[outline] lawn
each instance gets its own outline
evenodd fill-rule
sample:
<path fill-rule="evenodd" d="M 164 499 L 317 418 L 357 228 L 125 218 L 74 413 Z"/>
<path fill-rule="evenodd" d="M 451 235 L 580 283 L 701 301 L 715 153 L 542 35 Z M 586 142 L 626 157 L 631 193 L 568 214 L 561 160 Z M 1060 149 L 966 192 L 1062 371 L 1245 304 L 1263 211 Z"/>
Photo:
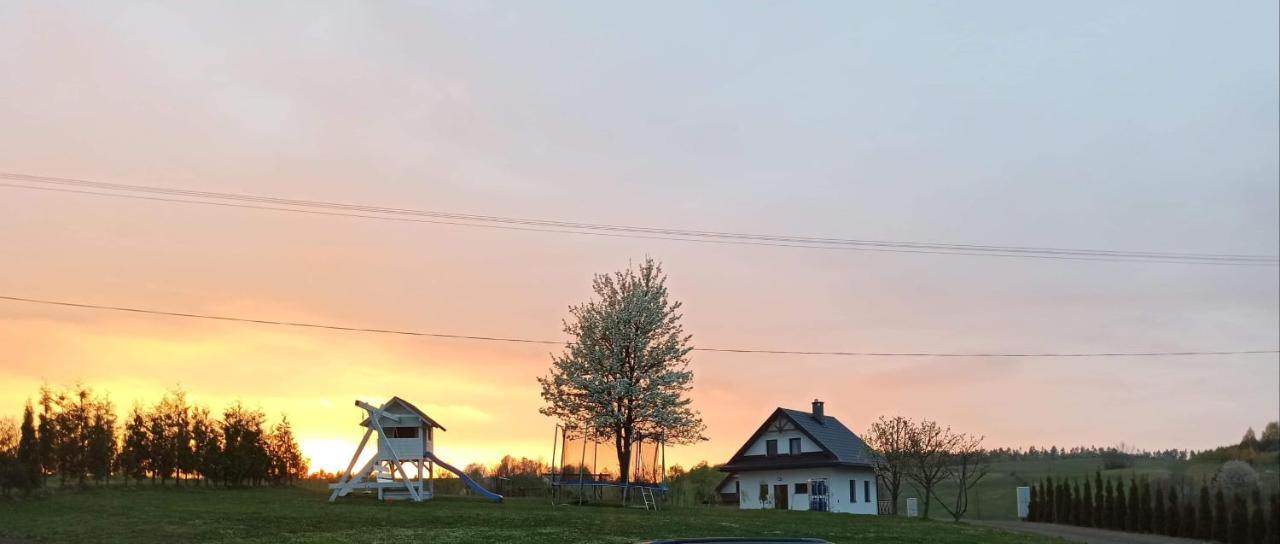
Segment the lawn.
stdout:
<path fill-rule="evenodd" d="M 0 535 L 46 542 L 403 542 L 520 542 L 524 543 L 599 542 L 631 543 L 648 539 L 697 536 L 800 536 L 824 538 L 834 542 L 939 542 L 1045 543 L 1058 541 L 961 524 L 898 518 L 798 512 L 744 511 L 728 508 L 673 508 L 651 513 L 642 509 L 596 506 L 554 506 L 546 499 L 512 499 L 500 505 L 462 497 L 443 497 L 424 504 L 378 502 L 370 498 L 350 496 L 330 505 L 320 487 L 223 490 L 156 488 L 112 488 L 57 492 L 46 498 L 23 500 L 0 500 Z"/>

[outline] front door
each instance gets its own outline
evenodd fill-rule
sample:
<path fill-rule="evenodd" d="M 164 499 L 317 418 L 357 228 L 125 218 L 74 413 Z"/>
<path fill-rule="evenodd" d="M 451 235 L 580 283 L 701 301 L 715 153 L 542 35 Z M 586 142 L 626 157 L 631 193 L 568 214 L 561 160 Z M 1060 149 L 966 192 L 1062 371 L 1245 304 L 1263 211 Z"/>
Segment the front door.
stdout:
<path fill-rule="evenodd" d="M 788 500 L 788 485 L 782 484 L 774 485 L 775 508 L 784 510 L 789 509 Z"/>

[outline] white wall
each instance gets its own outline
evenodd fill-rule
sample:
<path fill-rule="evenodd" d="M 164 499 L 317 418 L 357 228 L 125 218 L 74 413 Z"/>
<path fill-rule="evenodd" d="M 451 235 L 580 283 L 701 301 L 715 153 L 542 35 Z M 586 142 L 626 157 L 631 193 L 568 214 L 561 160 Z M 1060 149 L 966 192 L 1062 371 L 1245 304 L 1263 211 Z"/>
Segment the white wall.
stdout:
<path fill-rule="evenodd" d="M 815 468 L 744 472 L 736 474 L 740 483 L 739 505 L 741 509 L 774 508 L 773 494 L 775 485 L 786 484 L 788 492 L 788 505 L 790 510 L 809 510 L 809 498 L 807 494 L 796 495 L 794 483 L 807 483 L 812 479 L 827 478 L 829 493 L 829 511 L 836 512 L 867 514 L 878 514 L 877 499 L 877 488 L 874 473 L 869 469 L 835 468 Z M 761 483 L 769 485 L 770 501 L 762 505 L 758 497 Z M 856 481 L 856 502 L 850 502 L 850 480 Z M 870 482 L 870 498 L 864 497 L 864 482 Z"/>
<path fill-rule="evenodd" d="M 416 438 L 390 438 L 387 440 L 398 459 L 403 460 L 407 460 L 420 459 L 424 458 L 424 441 L 422 437 Z M 380 443 L 378 450 L 381 458 L 386 459 L 392 459 L 392 457 Z"/>
<path fill-rule="evenodd" d="M 404 460 L 420 459 L 424 458 L 424 451 L 433 451 L 433 446 L 427 429 L 423 428 L 424 423 L 422 419 L 400 403 L 394 403 L 384 411 L 399 416 L 398 420 L 379 416 L 379 422 L 389 435 L 391 427 L 419 427 L 418 438 L 388 438 L 392 450 L 399 459 Z M 391 454 L 379 441 L 377 445 L 380 459 L 393 459 Z"/>

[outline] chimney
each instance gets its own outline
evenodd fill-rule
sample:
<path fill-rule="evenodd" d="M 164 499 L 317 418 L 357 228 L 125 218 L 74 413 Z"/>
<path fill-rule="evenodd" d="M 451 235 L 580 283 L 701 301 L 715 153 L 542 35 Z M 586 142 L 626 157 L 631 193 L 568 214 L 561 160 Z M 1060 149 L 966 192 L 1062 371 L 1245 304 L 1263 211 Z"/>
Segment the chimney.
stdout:
<path fill-rule="evenodd" d="M 814 399 L 812 403 L 812 415 L 819 423 L 823 423 L 824 414 L 823 401 L 818 399 Z"/>

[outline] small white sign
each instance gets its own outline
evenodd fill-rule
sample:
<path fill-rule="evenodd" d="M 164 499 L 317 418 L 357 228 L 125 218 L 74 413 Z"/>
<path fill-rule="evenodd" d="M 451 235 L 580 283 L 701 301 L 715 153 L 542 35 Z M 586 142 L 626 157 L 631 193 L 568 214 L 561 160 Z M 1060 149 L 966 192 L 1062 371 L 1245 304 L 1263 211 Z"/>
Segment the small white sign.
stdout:
<path fill-rule="evenodd" d="M 918 507 L 916 498 L 906 498 L 906 509 L 908 517 L 918 517 Z"/>
<path fill-rule="evenodd" d="M 1016 488 L 1017 514 L 1020 519 L 1027 519 L 1029 515 L 1030 491 L 1030 487 L 1026 486 L 1020 486 Z"/>

